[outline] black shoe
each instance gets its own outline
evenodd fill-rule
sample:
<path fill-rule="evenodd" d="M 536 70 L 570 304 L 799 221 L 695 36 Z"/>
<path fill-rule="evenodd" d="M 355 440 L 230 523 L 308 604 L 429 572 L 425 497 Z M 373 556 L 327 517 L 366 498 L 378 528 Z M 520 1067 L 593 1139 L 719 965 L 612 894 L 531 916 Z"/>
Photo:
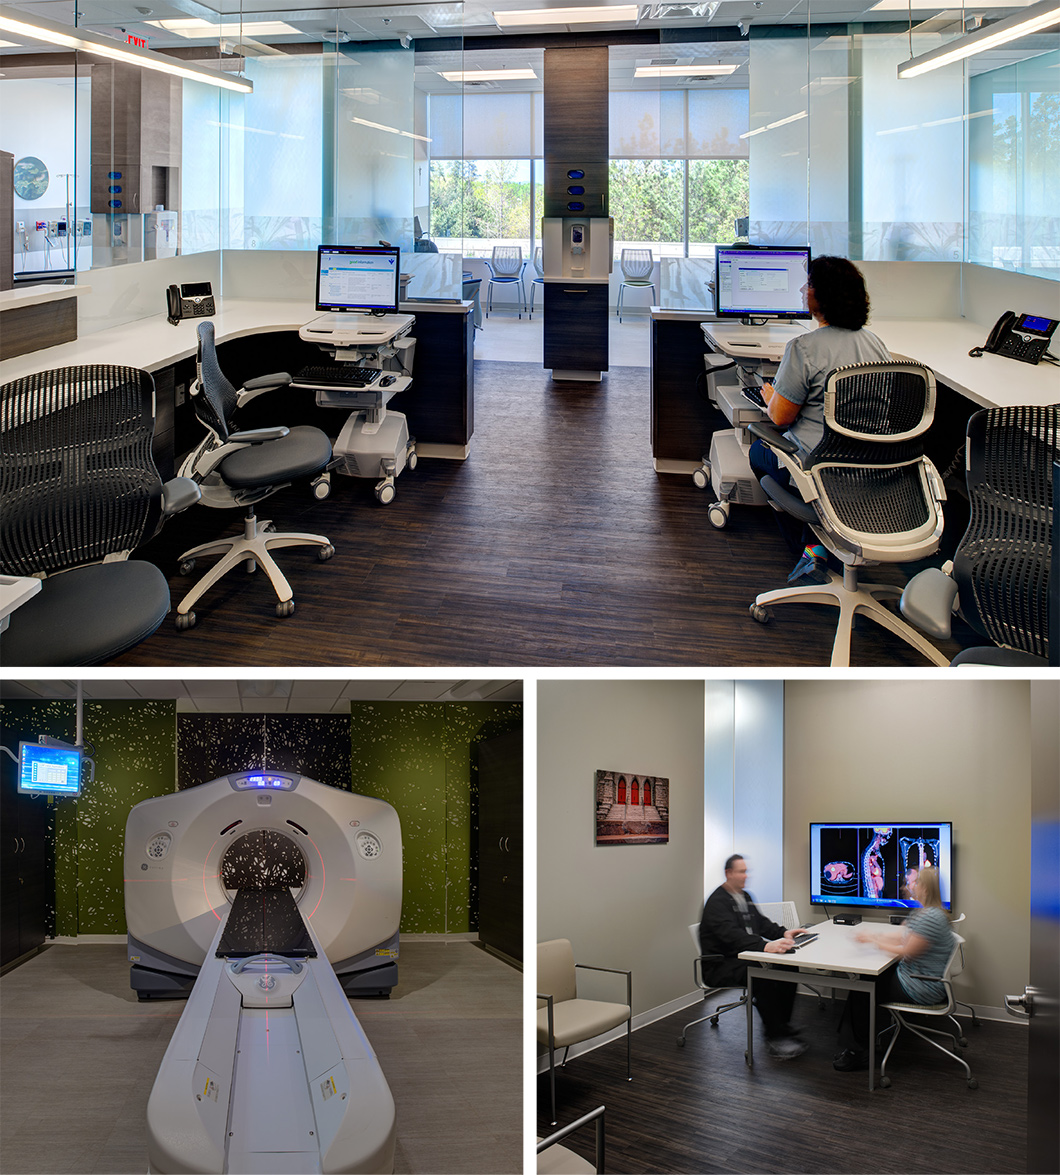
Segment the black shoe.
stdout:
<path fill-rule="evenodd" d="M 868 1051 L 863 1049 L 847 1049 L 837 1055 L 833 1062 L 833 1068 L 838 1071 L 848 1072 L 859 1071 L 868 1071 Z"/>

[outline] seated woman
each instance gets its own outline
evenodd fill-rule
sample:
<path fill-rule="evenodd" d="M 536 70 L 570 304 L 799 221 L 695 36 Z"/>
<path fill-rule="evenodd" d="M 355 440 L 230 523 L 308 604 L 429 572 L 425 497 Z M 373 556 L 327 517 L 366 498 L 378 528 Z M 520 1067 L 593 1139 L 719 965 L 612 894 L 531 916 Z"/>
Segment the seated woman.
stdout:
<path fill-rule="evenodd" d="M 882 973 L 875 981 L 874 997 L 877 1003 L 908 1002 L 928 1005 L 942 1002 L 947 998 L 944 984 L 913 976 L 942 977 L 954 947 L 954 936 L 941 902 L 937 870 L 931 866 L 920 870 L 913 887 L 915 899 L 921 906 L 911 912 L 900 931 L 874 931 L 864 928 L 856 934 L 857 941 L 870 942 L 899 959 L 898 965 Z M 848 1005 L 854 1047 L 839 1053 L 832 1064 L 839 1071 L 865 1070 L 868 1066 L 869 993 L 855 991 L 850 994 Z"/>
<path fill-rule="evenodd" d="M 761 387 L 770 420 L 807 454 L 821 441 L 824 430 L 824 389 L 828 374 L 839 367 L 853 363 L 890 361 L 891 355 L 879 338 L 865 328 L 869 313 L 869 301 L 862 274 L 850 261 L 840 257 L 824 255 L 811 260 L 805 292 L 807 308 L 820 326 L 788 342 L 773 383 Z M 806 527 L 798 537 L 784 531 L 786 515 L 777 515 L 786 540 L 793 547 L 804 546 L 801 557 L 787 581 L 794 584 L 819 584 L 828 582 L 826 549 L 815 542 L 813 534 Z M 751 445 L 749 457 L 752 470 L 760 478 L 769 474 L 783 487 L 790 484 L 790 476 L 773 451 L 758 438 Z"/>

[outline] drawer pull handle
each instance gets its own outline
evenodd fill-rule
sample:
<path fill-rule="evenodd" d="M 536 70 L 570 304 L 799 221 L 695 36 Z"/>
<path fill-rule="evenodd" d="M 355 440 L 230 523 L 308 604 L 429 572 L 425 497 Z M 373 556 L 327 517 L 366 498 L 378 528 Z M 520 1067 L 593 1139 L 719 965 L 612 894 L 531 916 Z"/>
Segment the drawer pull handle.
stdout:
<path fill-rule="evenodd" d="M 582 288 L 584 289 L 565 289 L 563 292 L 567 294 L 587 294 L 589 290 Z"/>

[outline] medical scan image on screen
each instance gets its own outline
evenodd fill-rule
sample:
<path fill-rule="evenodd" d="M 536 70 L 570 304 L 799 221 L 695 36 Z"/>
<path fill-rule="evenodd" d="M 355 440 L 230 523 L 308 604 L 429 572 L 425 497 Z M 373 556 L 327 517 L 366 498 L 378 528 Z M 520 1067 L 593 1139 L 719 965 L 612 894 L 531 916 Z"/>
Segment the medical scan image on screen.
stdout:
<path fill-rule="evenodd" d="M 811 902 L 818 904 L 858 905 L 882 908 L 920 906 L 915 896 L 915 883 L 920 870 L 929 866 L 938 869 L 941 895 L 944 906 L 950 909 L 952 824 L 942 823 L 931 825 L 811 825 Z"/>

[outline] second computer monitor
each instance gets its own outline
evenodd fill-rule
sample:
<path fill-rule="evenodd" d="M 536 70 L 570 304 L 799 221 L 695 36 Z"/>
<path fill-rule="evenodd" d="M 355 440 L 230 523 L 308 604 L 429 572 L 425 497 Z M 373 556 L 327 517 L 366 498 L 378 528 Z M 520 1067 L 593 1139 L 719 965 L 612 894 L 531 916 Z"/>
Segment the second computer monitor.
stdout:
<path fill-rule="evenodd" d="M 397 313 L 399 298 L 399 247 L 386 246 L 320 245 L 318 249 L 318 263 L 316 293 L 316 310 L 323 311 L 361 313 Z"/>
<path fill-rule="evenodd" d="M 719 246 L 715 252 L 716 315 L 725 318 L 809 319 L 811 315 L 807 308 L 803 288 L 807 282 L 810 259 L 810 248 L 798 246 L 768 246 L 734 245 L 729 247 Z"/>

